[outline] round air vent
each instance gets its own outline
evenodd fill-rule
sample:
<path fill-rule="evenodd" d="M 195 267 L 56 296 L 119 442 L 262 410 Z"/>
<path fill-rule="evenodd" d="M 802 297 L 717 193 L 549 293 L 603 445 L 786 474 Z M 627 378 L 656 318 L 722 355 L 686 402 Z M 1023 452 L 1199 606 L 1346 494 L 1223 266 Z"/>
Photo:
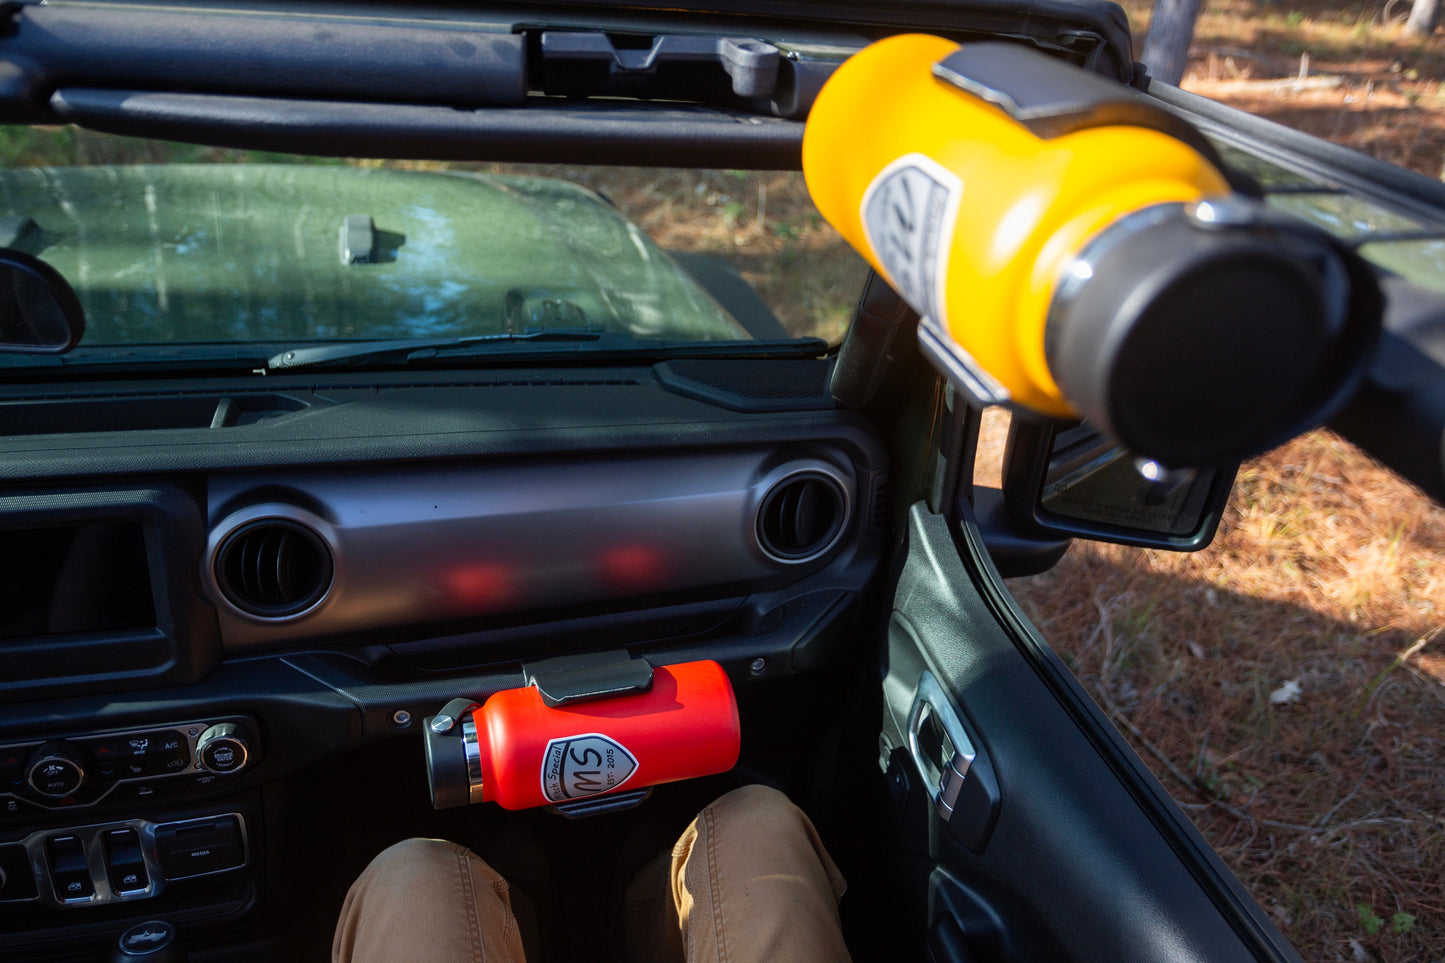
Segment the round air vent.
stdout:
<path fill-rule="evenodd" d="M 313 607 L 323 598 L 331 586 L 333 569 L 331 552 L 319 535 L 308 527 L 289 520 L 267 518 L 244 524 L 226 536 L 215 551 L 214 572 L 219 589 L 236 608 L 262 618 L 281 619 L 299 616 Z"/>
<path fill-rule="evenodd" d="M 846 512 L 845 492 L 836 480 L 819 472 L 800 472 L 788 476 L 774 485 L 762 499 L 757 518 L 757 535 L 760 545 L 767 554 L 780 561 L 797 562 L 815 559 L 832 547 L 842 533 Z"/>

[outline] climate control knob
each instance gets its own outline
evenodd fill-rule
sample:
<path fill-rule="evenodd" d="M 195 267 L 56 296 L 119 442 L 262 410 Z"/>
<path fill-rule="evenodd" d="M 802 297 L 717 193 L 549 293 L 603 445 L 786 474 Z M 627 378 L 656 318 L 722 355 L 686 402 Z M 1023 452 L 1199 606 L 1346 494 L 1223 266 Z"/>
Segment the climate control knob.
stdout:
<path fill-rule="evenodd" d="M 229 774 L 239 771 L 247 764 L 249 757 L 249 735 L 241 726 L 231 723 L 222 723 L 208 727 L 197 740 L 197 760 L 203 769 L 216 774 Z"/>
<path fill-rule="evenodd" d="M 73 794 L 84 782 L 86 775 L 81 751 L 77 746 L 63 741 L 56 741 L 41 745 L 31 757 L 26 769 L 26 780 L 31 789 L 43 796 L 51 798 L 62 798 Z"/>

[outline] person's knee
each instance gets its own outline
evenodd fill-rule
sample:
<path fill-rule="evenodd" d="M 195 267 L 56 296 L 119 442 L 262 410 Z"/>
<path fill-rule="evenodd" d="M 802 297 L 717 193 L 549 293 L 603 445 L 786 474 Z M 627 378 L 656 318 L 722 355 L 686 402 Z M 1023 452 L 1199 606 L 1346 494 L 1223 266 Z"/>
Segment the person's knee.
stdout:
<path fill-rule="evenodd" d="M 333 944 L 333 960 L 354 962 L 406 959 L 424 958 L 522 960 L 524 955 L 516 923 L 511 911 L 507 884 L 488 864 L 461 845 L 437 839 L 409 839 L 391 846 L 375 857 L 354 883 L 344 903 Z"/>
<path fill-rule="evenodd" d="M 412 876 L 434 872 L 438 866 L 454 864 L 462 847 L 445 840 L 435 839 L 410 838 L 390 846 L 374 857 L 366 872 L 379 871 L 391 876 Z"/>
<path fill-rule="evenodd" d="M 781 792 L 755 784 L 729 793 L 706 807 L 674 848 L 672 885 L 673 897 L 689 958 L 720 959 L 725 955 L 741 959 L 848 959 L 839 924 L 837 902 L 846 885 L 808 817 Z"/>
<path fill-rule="evenodd" d="M 793 814 L 801 815 L 801 810 L 783 793 L 773 788 L 758 784 L 751 784 L 731 791 L 713 801 L 705 809 L 732 814 L 742 818 L 757 819 L 792 818 Z"/>
<path fill-rule="evenodd" d="M 703 820 L 718 828 L 726 827 L 728 834 L 756 843 L 775 837 L 800 834 L 812 838 L 815 834 L 810 819 L 783 793 L 770 787 L 755 784 L 739 788 L 720 797 L 703 810 L 713 818 Z"/>
<path fill-rule="evenodd" d="M 473 874 L 489 875 L 486 868 L 472 865 L 480 862 L 464 847 L 446 840 L 411 838 L 392 845 L 376 856 L 358 878 L 355 889 L 374 898 L 381 892 L 409 898 L 425 895 L 441 896 L 455 892 L 462 877 Z"/>

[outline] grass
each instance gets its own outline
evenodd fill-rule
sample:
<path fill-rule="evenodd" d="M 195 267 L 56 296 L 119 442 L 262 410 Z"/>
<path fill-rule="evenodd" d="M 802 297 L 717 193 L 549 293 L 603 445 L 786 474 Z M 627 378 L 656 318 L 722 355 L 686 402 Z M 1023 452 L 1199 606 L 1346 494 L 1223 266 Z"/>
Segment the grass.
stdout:
<path fill-rule="evenodd" d="M 1245 465 L 1218 539 L 1203 553 L 1183 555 L 1080 542 L 1053 571 L 1009 586 L 1046 638 L 1066 653 L 1081 680 L 1307 960 L 1357 959 L 1351 941 L 1381 960 L 1437 959 L 1445 949 L 1445 894 L 1439 885 L 1445 870 L 1445 686 L 1445 628 L 1445 511 L 1330 433 L 1320 430 Z M 1299 700 L 1277 704 L 1268 697 L 1291 680 L 1299 686 Z M 1386 924 L 1362 924 L 1360 904 Z"/>

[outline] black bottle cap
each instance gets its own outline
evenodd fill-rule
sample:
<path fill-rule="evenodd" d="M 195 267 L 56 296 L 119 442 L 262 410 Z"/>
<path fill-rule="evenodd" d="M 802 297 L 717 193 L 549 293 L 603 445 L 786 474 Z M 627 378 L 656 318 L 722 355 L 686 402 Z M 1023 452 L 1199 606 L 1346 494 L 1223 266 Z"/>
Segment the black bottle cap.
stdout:
<path fill-rule="evenodd" d="M 1160 204 L 1120 220 L 1089 242 L 1056 292 L 1045 330 L 1045 357 L 1066 398 L 1088 419 L 1138 453 L 1173 467 L 1231 463 L 1270 448 L 1321 421 L 1359 382 L 1378 334 L 1381 305 L 1377 283 L 1363 262 L 1324 233 L 1240 198 L 1191 206 Z"/>

